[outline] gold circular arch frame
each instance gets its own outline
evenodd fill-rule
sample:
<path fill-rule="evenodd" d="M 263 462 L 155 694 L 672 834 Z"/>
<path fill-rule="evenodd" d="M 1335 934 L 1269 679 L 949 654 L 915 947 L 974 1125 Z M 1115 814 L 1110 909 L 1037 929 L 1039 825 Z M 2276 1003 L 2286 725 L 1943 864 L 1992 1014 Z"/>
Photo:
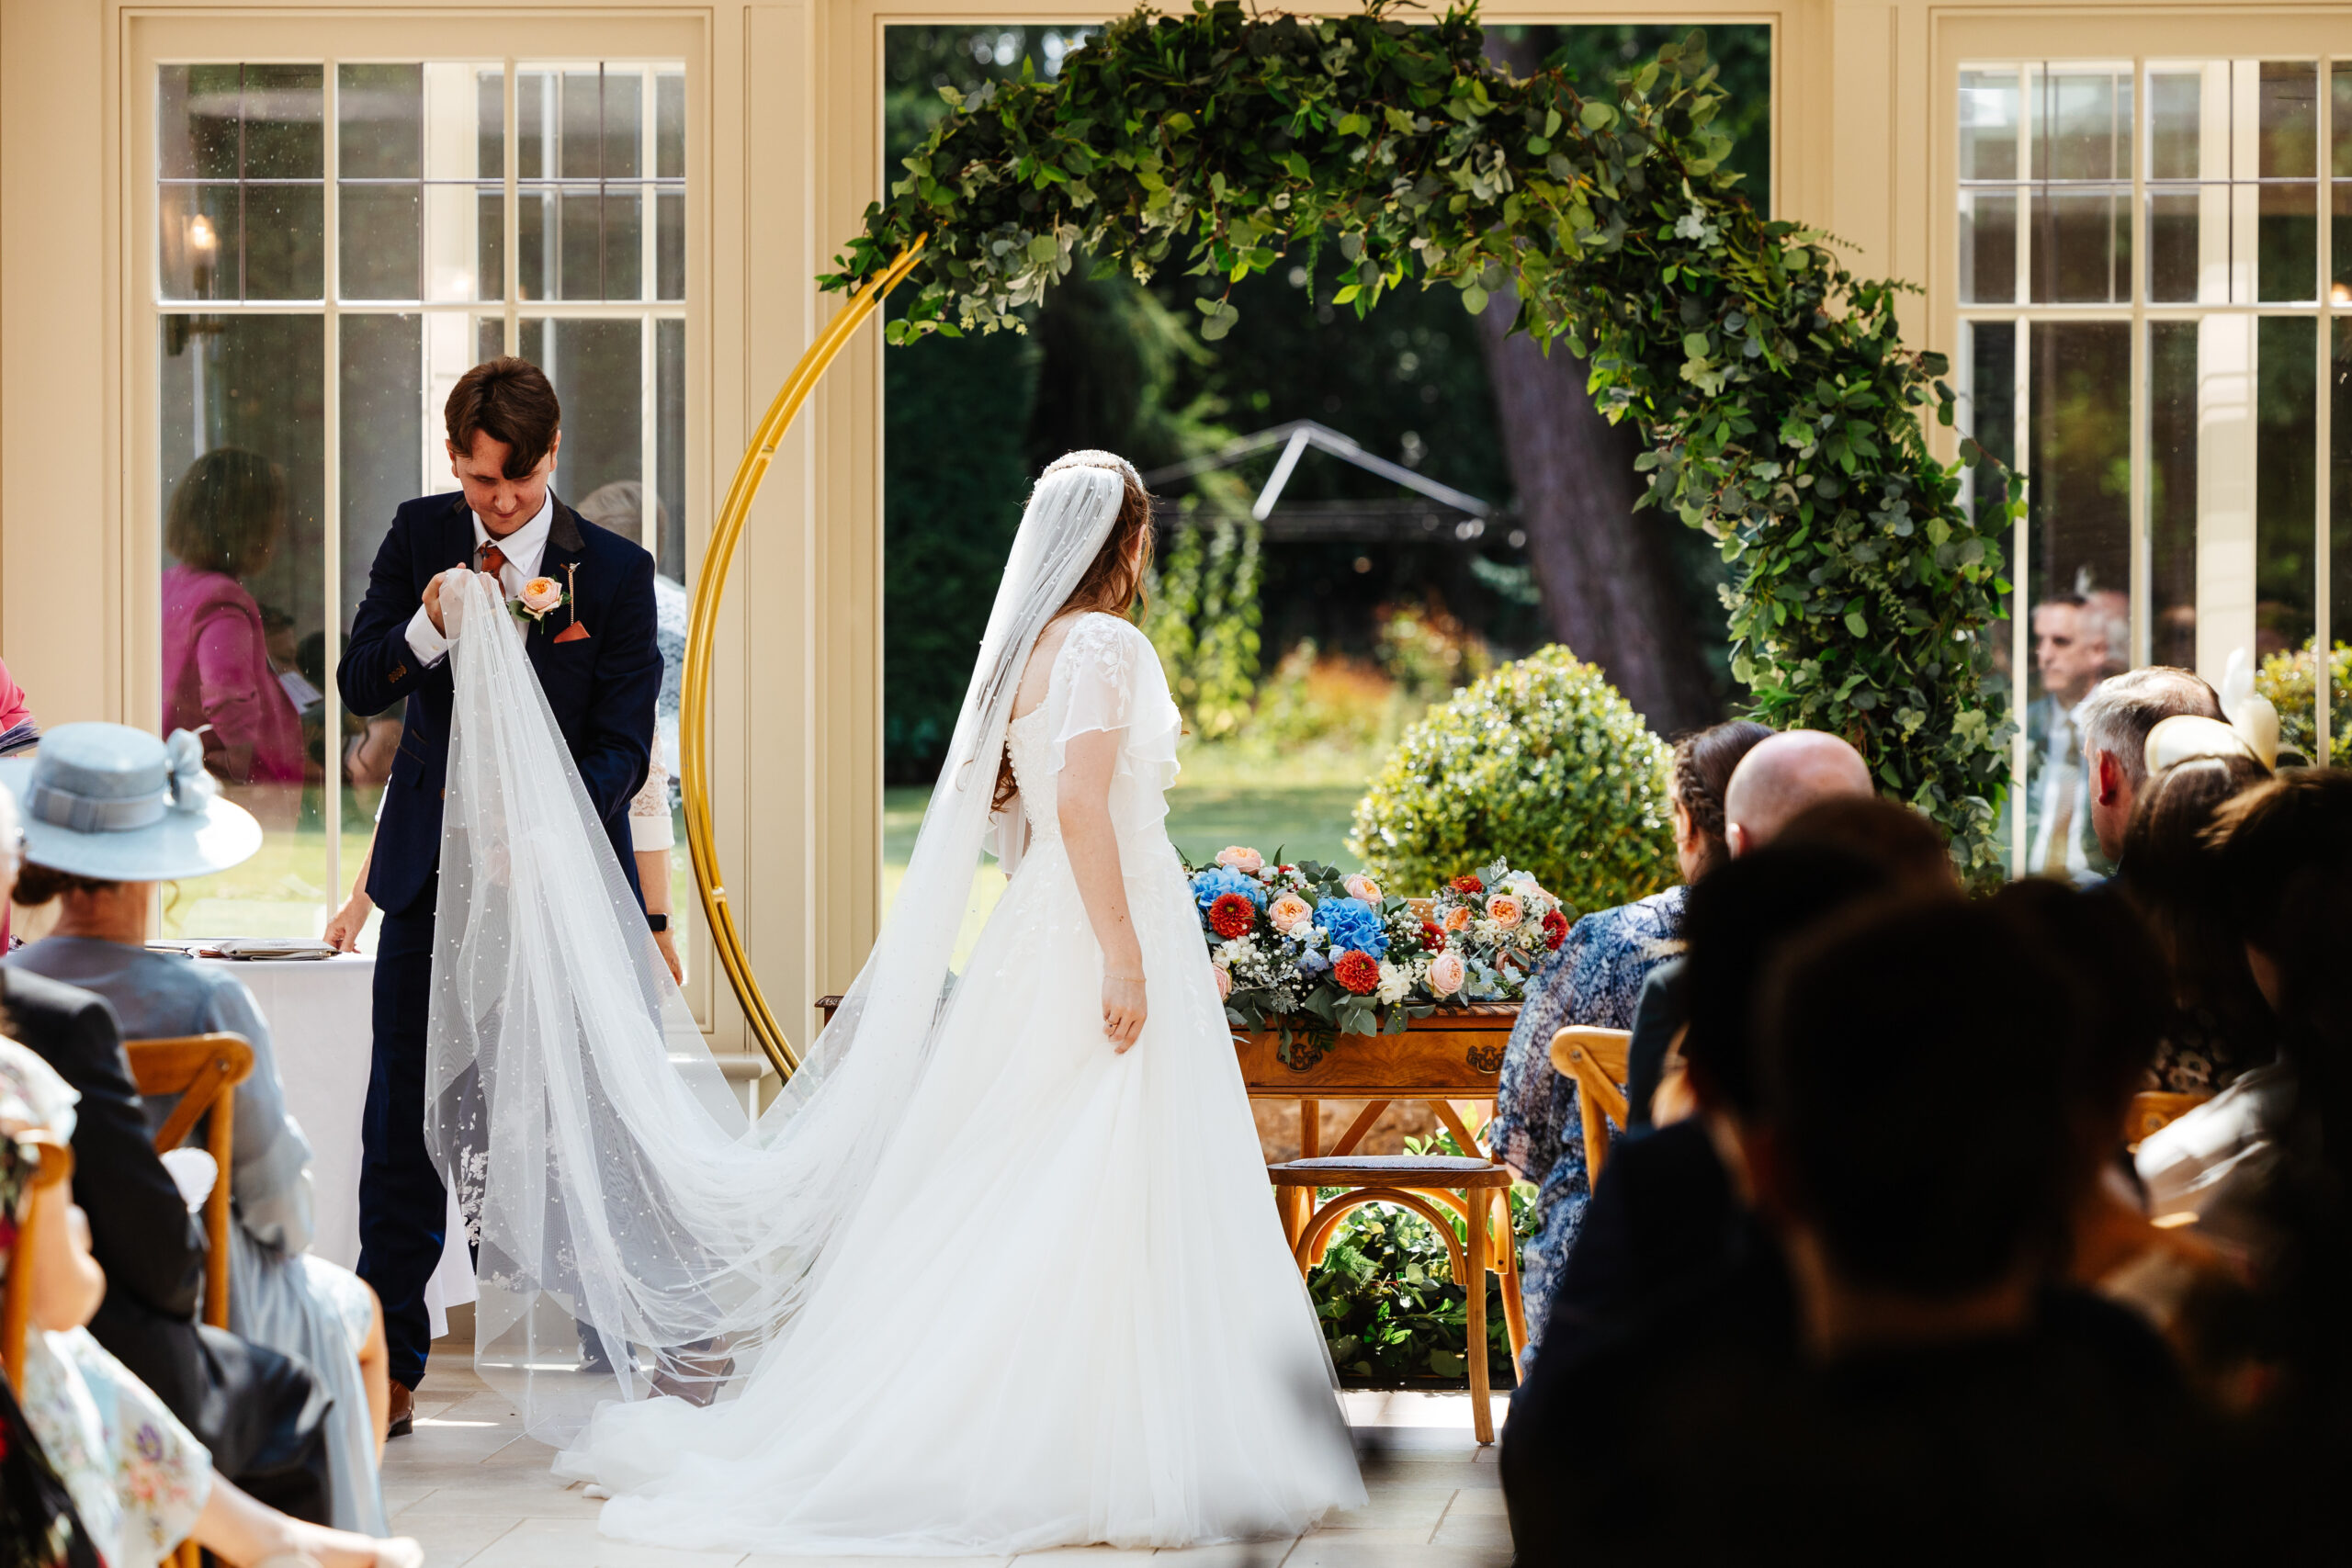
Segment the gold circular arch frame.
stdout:
<path fill-rule="evenodd" d="M 733 554 L 748 520 L 750 509 L 786 430 L 842 348 L 915 265 L 925 242 L 920 236 L 835 315 L 797 362 L 768 408 L 740 462 L 712 531 L 693 600 L 687 638 L 681 707 L 682 793 L 690 857 L 701 903 L 717 953 L 760 1047 L 781 1075 L 789 1078 L 801 1061 L 753 975 L 720 874 L 709 802 L 709 705 L 716 624 Z"/>

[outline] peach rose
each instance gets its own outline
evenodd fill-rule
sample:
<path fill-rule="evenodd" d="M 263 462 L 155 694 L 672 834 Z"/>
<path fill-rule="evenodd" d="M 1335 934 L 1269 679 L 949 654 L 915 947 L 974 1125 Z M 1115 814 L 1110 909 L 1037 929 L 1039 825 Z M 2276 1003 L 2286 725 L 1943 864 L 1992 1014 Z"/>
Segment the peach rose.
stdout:
<path fill-rule="evenodd" d="M 1286 935 L 1301 925 L 1310 920 L 1313 913 L 1311 906 L 1296 894 L 1286 892 L 1276 897 L 1268 907 L 1268 917 L 1277 931 Z"/>
<path fill-rule="evenodd" d="M 1213 966 L 1213 974 L 1220 999 L 1229 998 L 1234 989 L 1233 982 L 1229 970 L 1221 964 Z"/>
<path fill-rule="evenodd" d="M 1487 904 L 1487 916 L 1494 923 L 1506 930 L 1515 928 L 1522 919 L 1523 909 L 1520 900 L 1510 895 L 1498 894 L 1489 897 Z"/>
<path fill-rule="evenodd" d="M 563 603 L 563 588 L 557 580 L 543 576 L 529 580 L 521 590 L 519 598 L 524 608 L 534 615 L 542 615 L 559 607 Z"/>
<path fill-rule="evenodd" d="M 1468 907 L 1456 907 L 1447 913 L 1444 924 L 1447 931 L 1457 932 L 1465 930 L 1471 923 L 1473 917 Z"/>
<path fill-rule="evenodd" d="M 1382 889 L 1370 878 L 1361 874 L 1351 874 L 1343 879 L 1343 886 L 1350 896 L 1364 902 L 1377 910 L 1383 899 Z"/>
<path fill-rule="evenodd" d="M 1441 997 L 1451 996 L 1459 990 L 1466 979 L 1466 966 L 1460 955 L 1450 951 L 1437 954 L 1430 964 L 1427 982 L 1432 994 Z"/>
<path fill-rule="evenodd" d="M 1262 869 L 1265 863 L 1261 853 L 1254 849 L 1238 846 L 1229 846 L 1216 854 L 1216 863 L 1248 874 L 1255 874 Z"/>

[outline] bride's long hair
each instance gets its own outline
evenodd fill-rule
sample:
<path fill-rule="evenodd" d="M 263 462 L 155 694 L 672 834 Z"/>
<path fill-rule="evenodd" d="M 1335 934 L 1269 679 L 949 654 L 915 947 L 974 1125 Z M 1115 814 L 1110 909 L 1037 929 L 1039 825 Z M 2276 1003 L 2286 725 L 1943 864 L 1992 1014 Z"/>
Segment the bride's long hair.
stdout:
<path fill-rule="evenodd" d="M 1148 603 L 1148 584 L 1156 542 L 1151 498 L 1135 476 L 1125 475 L 1120 508 L 1111 532 L 1056 617 L 1057 621 L 1075 614 L 1102 613 L 1138 622 Z M 1001 752 L 991 804 L 992 810 L 1003 810 L 1019 792 L 1009 748 Z"/>

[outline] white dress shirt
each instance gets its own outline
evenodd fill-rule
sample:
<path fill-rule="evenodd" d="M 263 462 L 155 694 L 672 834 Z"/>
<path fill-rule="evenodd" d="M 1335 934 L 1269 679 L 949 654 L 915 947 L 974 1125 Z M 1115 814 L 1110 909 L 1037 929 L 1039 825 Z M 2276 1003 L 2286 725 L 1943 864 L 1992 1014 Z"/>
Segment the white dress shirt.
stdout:
<path fill-rule="evenodd" d="M 532 519 L 512 534 L 497 538 L 487 530 L 478 514 L 469 513 L 476 542 L 471 564 L 479 563 L 482 547 L 495 542 L 505 558 L 500 576 L 503 596 L 510 601 L 519 596 L 524 584 L 537 575 L 551 528 L 554 497 L 550 488 Z M 428 668 L 440 662 L 447 654 L 451 640 L 435 626 L 422 604 L 406 628 L 406 640 L 419 660 Z"/>

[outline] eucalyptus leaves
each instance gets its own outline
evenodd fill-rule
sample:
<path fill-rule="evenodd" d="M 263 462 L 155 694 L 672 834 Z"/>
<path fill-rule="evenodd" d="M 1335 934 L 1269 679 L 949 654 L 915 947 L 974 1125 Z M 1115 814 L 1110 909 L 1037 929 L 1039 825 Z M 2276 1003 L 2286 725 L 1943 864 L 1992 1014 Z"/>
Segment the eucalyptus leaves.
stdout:
<path fill-rule="evenodd" d="M 1952 413 L 1942 359 L 1902 345 L 1892 285 L 1851 278 L 1816 232 L 1759 217 L 1719 166 L 1726 142 L 1710 127 L 1722 100 L 1698 34 L 1589 99 L 1552 72 L 1521 82 L 1487 59 L 1474 8 L 1409 26 L 1385 0 L 1350 18 L 1252 16 L 1226 0 L 1179 17 L 1130 15 L 1068 61 L 1057 81 L 981 90 L 938 127 L 823 285 L 852 288 L 925 234 L 918 295 L 890 338 L 1021 327 L 1018 314 L 1086 253 L 1148 276 L 1178 254 L 1193 273 L 1235 281 L 1299 250 L 1322 298 L 1365 311 L 1408 278 L 1459 288 L 1467 310 L 1515 299 L 1518 325 L 1589 360 L 1600 406 L 1645 432 L 1649 500 L 1714 536 L 1734 575 L 1728 601 L 1736 670 L 1767 723 L 1836 730 L 1860 747 L 1887 789 L 1940 819 L 1965 865 L 1988 872 L 2008 725 L 1980 695 L 1992 664 L 1980 629 L 1999 612 L 2002 507 L 1985 506 L 1983 529 L 1961 505 L 1960 479 L 1927 451 L 1917 411 Z M 1229 299 L 1203 297 L 1204 335 L 1223 336 L 1238 319 Z"/>

